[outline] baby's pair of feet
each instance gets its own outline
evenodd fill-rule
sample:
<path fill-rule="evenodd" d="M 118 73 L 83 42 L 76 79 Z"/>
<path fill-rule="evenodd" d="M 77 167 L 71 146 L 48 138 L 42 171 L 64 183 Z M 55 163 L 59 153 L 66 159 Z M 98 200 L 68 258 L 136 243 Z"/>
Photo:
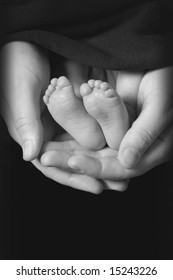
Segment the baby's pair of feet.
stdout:
<path fill-rule="evenodd" d="M 102 148 L 107 144 L 112 149 L 118 150 L 121 141 L 129 126 L 129 117 L 125 106 L 122 100 L 116 92 L 110 85 L 109 83 L 98 80 L 91 79 L 87 83 L 83 83 L 80 87 L 80 98 L 75 95 L 74 89 L 72 84 L 66 77 L 62 76 L 59 78 L 53 78 L 45 93 L 43 99 L 50 113 L 56 122 L 61 126 L 81 145 L 87 148 L 97 150 Z"/>

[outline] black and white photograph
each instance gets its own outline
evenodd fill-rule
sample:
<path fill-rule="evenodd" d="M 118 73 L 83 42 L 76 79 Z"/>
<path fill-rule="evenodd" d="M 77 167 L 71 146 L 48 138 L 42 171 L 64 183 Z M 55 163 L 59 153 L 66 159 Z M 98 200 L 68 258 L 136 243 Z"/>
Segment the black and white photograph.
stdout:
<path fill-rule="evenodd" d="M 0 0 L 0 167 L 0 260 L 173 260 L 173 92 L 173 2 L 154 0 L 70 0 Z"/>

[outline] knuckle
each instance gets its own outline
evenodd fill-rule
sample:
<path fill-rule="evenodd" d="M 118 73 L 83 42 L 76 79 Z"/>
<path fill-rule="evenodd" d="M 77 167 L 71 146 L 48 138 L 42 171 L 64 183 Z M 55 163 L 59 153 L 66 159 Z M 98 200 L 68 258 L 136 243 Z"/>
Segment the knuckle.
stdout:
<path fill-rule="evenodd" d="M 16 122 L 16 128 L 19 129 L 24 126 L 27 125 L 28 125 L 28 119 L 25 117 L 21 117 L 17 119 Z"/>
<path fill-rule="evenodd" d="M 18 132 L 24 132 L 30 128 L 31 128 L 33 124 L 28 118 L 25 117 L 21 117 L 17 119 L 15 123 L 16 129 Z"/>
<path fill-rule="evenodd" d="M 152 144 L 156 137 L 156 132 L 154 131 L 151 132 L 149 128 L 148 129 L 146 128 L 136 128 L 136 132 L 138 136 L 140 147 L 141 150 L 144 150 Z"/>

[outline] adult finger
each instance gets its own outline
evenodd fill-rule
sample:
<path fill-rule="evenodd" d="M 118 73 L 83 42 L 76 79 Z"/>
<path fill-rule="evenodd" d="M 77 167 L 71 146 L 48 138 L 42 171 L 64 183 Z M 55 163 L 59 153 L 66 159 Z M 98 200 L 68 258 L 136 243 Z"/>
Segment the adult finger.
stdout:
<path fill-rule="evenodd" d="M 76 155 L 69 158 L 68 163 L 70 168 L 83 172 L 89 176 L 92 176 L 99 179 L 104 180 L 124 180 L 138 176 L 143 174 L 160 164 L 161 164 L 172 159 L 173 145 L 172 147 L 173 139 L 173 126 L 168 127 L 157 139 L 145 153 L 140 161 L 135 168 L 130 169 L 125 167 L 121 165 L 118 159 L 114 156 L 100 156 L 100 159 L 98 156 Z"/>
<path fill-rule="evenodd" d="M 107 190 L 111 190 L 115 191 L 124 192 L 126 190 L 127 190 L 130 180 L 128 179 L 126 180 L 103 180 L 104 185 L 104 189 Z"/>
<path fill-rule="evenodd" d="M 119 162 L 115 157 L 104 157 L 96 158 L 84 155 L 76 155 L 69 158 L 68 163 L 69 167 L 74 170 L 78 170 L 78 171 L 93 177 L 96 178 L 104 180 L 123 180 L 127 178 L 128 178 L 129 174 L 128 169 L 125 169 Z"/>
<path fill-rule="evenodd" d="M 71 170 L 69 166 L 68 165 L 68 161 L 69 159 L 72 155 L 73 154 L 67 151 L 56 150 L 52 151 L 51 150 L 46 152 L 41 156 L 40 161 L 43 166 L 52 167 L 56 167 L 61 169 L 70 171 Z"/>
<path fill-rule="evenodd" d="M 127 168 L 134 168 L 142 157 L 144 153 L 164 130 L 168 126 L 172 120 L 173 115 L 172 100 L 171 92 L 172 88 L 170 84 L 170 74 L 167 68 L 154 71 L 150 72 L 145 75 L 141 83 L 139 90 L 139 103 L 141 103 L 137 105 L 142 107 L 142 110 L 136 121 L 133 124 L 124 137 L 120 145 L 118 157 L 122 165 Z"/>
<path fill-rule="evenodd" d="M 97 194 L 101 193 L 103 189 L 103 185 L 101 181 L 86 175 L 73 173 L 68 172 L 55 167 L 46 167 L 41 164 L 37 158 L 36 160 L 32 161 L 32 162 L 36 168 L 42 172 L 45 176 L 63 185 L 71 187 L 80 190 L 88 192 L 95 194 Z"/>
<path fill-rule="evenodd" d="M 85 172 L 82 172 L 81 169 L 77 168 L 70 168 L 68 164 L 68 160 L 74 155 L 74 151 L 70 150 L 68 145 L 66 145 L 68 142 L 65 144 L 64 142 L 64 146 L 60 145 L 62 149 L 63 148 L 67 147 L 67 150 L 59 150 L 58 151 L 57 146 L 59 147 L 60 146 L 55 143 L 52 142 L 45 146 L 47 151 L 41 156 L 40 160 L 41 164 L 45 167 L 56 167 L 59 169 L 73 173 L 78 173 L 78 174 L 82 173 L 85 174 Z M 104 189 L 109 190 L 123 191 L 127 189 L 128 185 L 128 180 L 117 181 L 105 180 L 103 183 Z M 86 154 L 88 154 L 87 152 L 86 150 Z M 83 154 L 85 154 L 84 151 Z"/>
<path fill-rule="evenodd" d="M 40 161 L 43 166 L 49 166 L 65 169 L 72 170 L 73 170 L 73 172 L 77 172 L 81 173 L 82 172 L 80 168 L 76 167 L 76 170 L 74 164 L 72 164 L 72 169 L 70 165 L 69 164 L 69 160 L 70 158 L 76 156 L 74 155 L 81 156 L 82 156 L 100 160 L 100 157 L 102 157 L 106 154 L 107 157 L 109 154 L 109 150 L 107 151 L 101 151 L 98 153 L 93 151 L 81 150 L 76 150 L 70 149 L 70 142 L 72 143 L 71 145 L 73 148 L 73 141 L 66 141 L 68 142 L 61 143 L 57 143 L 51 142 L 43 146 L 42 153 L 43 151 L 41 158 L 40 156 Z M 87 161 L 82 162 L 83 170 L 92 169 L 92 165 L 88 165 Z M 113 156 L 117 155 L 116 151 L 110 150 L 114 153 L 110 152 L 111 156 L 111 160 L 115 158 Z M 57 149 L 60 148 L 61 146 L 61 149 Z"/>
<path fill-rule="evenodd" d="M 59 150 L 65 151 L 69 151 L 82 150 L 85 148 L 78 143 L 78 142 L 71 138 L 69 134 L 64 134 L 66 135 L 61 135 L 55 138 L 58 141 L 50 141 L 44 144 L 42 150 L 42 152 L 53 151 L 61 151 Z M 69 138 L 71 140 L 65 140 Z"/>

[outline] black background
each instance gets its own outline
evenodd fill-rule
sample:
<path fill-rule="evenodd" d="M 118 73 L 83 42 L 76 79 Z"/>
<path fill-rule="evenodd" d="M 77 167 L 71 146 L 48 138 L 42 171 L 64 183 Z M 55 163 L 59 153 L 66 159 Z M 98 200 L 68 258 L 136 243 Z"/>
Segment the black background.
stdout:
<path fill-rule="evenodd" d="M 171 162 L 157 167 L 141 177 L 132 180 L 127 191 L 123 193 L 108 191 L 103 192 L 101 195 L 95 195 L 75 190 L 65 186 L 62 186 L 46 178 L 29 163 L 23 161 L 21 150 L 17 144 L 8 136 L 3 122 L 1 126 L 0 174 L 1 194 L 1 212 L 3 219 L 1 230 L 1 257 L 4 259 L 167 259 L 172 258 L 172 200 L 173 196 L 172 185 L 172 169 L 173 165 Z"/>

